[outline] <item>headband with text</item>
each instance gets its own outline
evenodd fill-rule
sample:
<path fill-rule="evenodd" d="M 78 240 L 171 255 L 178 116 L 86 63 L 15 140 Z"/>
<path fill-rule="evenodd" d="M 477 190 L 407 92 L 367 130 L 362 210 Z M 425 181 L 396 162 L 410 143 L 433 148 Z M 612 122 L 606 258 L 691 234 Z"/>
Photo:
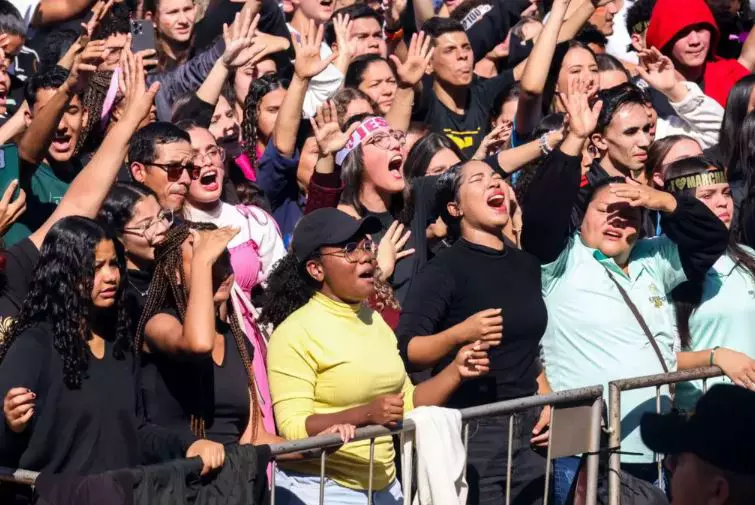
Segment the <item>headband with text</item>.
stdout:
<path fill-rule="evenodd" d="M 726 174 L 724 170 L 713 170 L 700 173 L 677 177 L 669 180 L 665 182 L 664 187 L 667 192 L 677 194 L 688 189 L 695 189 L 699 187 L 708 186 L 727 182 Z"/>
<path fill-rule="evenodd" d="M 344 147 L 335 154 L 335 163 L 340 166 L 346 157 L 362 143 L 365 139 L 378 130 L 390 130 L 390 126 L 383 117 L 372 117 L 364 118 L 359 127 L 352 134 Z"/>

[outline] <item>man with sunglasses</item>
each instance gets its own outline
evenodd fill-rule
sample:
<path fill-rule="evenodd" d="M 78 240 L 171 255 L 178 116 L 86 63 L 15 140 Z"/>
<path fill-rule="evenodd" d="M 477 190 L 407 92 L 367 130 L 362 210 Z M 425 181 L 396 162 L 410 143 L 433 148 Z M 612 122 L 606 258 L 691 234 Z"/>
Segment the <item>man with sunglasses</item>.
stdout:
<path fill-rule="evenodd" d="M 133 136 L 129 144 L 128 155 L 129 172 L 133 180 L 144 184 L 157 193 L 159 201 L 162 207 L 176 212 L 181 210 L 192 179 L 197 176 L 193 162 L 195 155 L 189 134 L 171 123 L 163 122 L 156 122 L 142 128 Z"/>

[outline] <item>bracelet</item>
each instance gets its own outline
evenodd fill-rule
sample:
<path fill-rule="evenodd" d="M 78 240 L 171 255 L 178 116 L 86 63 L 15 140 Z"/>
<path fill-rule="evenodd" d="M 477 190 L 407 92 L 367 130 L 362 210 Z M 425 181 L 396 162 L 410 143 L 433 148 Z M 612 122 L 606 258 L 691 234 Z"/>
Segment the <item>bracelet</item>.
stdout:
<path fill-rule="evenodd" d="M 546 155 L 550 154 L 553 150 L 553 149 L 548 143 L 548 133 L 544 133 L 539 139 L 539 143 L 541 151 Z"/>
<path fill-rule="evenodd" d="M 714 360 L 716 351 L 720 348 L 720 346 L 716 346 L 711 350 L 710 355 L 709 362 L 709 366 L 714 366 Z"/>
<path fill-rule="evenodd" d="M 387 29 L 385 30 L 386 40 L 388 42 L 394 42 L 403 38 L 404 34 L 403 26 L 402 28 L 401 26 L 398 30 L 394 31 L 390 31 Z"/>

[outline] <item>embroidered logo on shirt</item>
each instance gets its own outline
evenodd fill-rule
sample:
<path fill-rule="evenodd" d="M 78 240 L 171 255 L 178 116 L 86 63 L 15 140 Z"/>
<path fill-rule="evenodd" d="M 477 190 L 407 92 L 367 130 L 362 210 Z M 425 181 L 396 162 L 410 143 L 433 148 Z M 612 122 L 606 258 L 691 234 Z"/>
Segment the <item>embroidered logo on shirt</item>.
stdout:
<path fill-rule="evenodd" d="M 649 297 L 649 301 L 657 308 L 662 308 L 664 304 L 665 304 L 667 300 L 666 296 L 661 294 L 655 284 L 650 283 L 649 290 L 651 292 L 651 296 Z"/>

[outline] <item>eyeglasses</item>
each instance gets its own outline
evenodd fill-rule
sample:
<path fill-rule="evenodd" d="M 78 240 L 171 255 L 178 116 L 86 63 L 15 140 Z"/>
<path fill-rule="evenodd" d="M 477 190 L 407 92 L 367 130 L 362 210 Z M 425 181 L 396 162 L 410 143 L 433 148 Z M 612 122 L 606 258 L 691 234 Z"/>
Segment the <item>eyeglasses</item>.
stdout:
<path fill-rule="evenodd" d="M 404 132 L 396 130 L 392 130 L 390 133 L 384 132 L 377 133 L 370 138 L 367 142 L 368 143 L 385 150 L 391 149 L 392 145 L 392 139 L 397 141 L 400 146 L 404 146 L 406 142 L 406 136 Z"/>
<path fill-rule="evenodd" d="M 376 244 L 371 240 L 365 240 L 360 243 L 352 242 L 345 245 L 342 250 L 329 253 L 321 253 L 320 256 L 341 256 L 346 259 L 347 262 L 352 263 L 357 263 L 360 259 L 360 253 L 363 252 L 372 255 L 376 252 Z"/>
<path fill-rule="evenodd" d="M 128 233 L 144 237 L 150 243 L 154 240 L 157 230 L 158 224 L 164 224 L 166 229 L 170 228 L 174 220 L 174 212 L 170 209 L 162 209 L 156 216 L 136 227 L 127 227 L 123 229 L 124 233 Z"/>
<path fill-rule="evenodd" d="M 167 173 L 168 179 L 169 181 L 174 182 L 180 179 L 182 172 L 185 170 L 192 179 L 198 179 L 200 171 L 199 168 L 192 163 L 184 164 L 176 162 L 174 163 L 156 163 L 148 163 L 147 165 L 158 167 Z"/>
<path fill-rule="evenodd" d="M 204 153 L 197 151 L 194 158 L 193 163 L 195 167 L 202 166 L 206 164 L 220 164 L 224 162 L 226 158 L 226 151 L 221 147 L 211 147 L 204 152 Z"/>

